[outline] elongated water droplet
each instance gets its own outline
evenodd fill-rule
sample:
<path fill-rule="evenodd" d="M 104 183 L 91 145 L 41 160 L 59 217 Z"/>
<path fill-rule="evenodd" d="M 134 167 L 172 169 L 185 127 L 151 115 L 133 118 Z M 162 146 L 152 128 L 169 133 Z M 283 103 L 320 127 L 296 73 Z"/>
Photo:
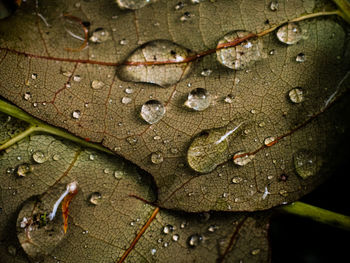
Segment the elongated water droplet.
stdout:
<path fill-rule="evenodd" d="M 234 163 L 239 166 L 243 166 L 249 163 L 254 159 L 255 155 L 249 154 L 241 151 L 241 152 L 236 153 L 233 158 Z"/>
<path fill-rule="evenodd" d="M 188 239 L 188 245 L 193 248 L 197 247 L 197 246 L 202 242 L 203 238 L 201 235 L 197 234 L 195 234 L 191 235 Z"/>
<path fill-rule="evenodd" d="M 160 120 L 162 119 L 165 114 L 166 111 L 165 108 L 161 102 L 157 100 L 150 100 L 148 101 L 142 105 L 141 112 L 141 116 L 147 123 L 152 124 L 156 123 Z"/>
<path fill-rule="evenodd" d="M 127 104 L 131 103 L 132 99 L 128 97 L 123 97 L 121 100 L 122 104 Z"/>
<path fill-rule="evenodd" d="M 301 178 L 306 179 L 317 174 L 320 169 L 322 162 L 319 157 L 312 152 L 312 151 L 304 149 L 300 150 L 294 154 L 294 163 L 295 169 L 297 173 Z"/>
<path fill-rule="evenodd" d="M 98 28 L 94 30 L 89 40 L 94 43 L 102 43 L 108 40 L 110 36 L 110 33 L 106 30 L 102 28 Z"/>
<path fill-rule="evenodd" d="M 236 40 L 243 37 L 247 36 L 251 32 L 243 31 L 234 31 L 226 35 L 219 41 L 217 46 L 218 50 L 216 52 L 218 61 L 223 65 L 232 69 L 239 70 L 245 69 L 259 60 L 265 56 L 263 52 L 263 43 L 260 38 L 254 39 L 250 39 L 246 40 L 235 46 L 230 47 L 222 48 L 223 45 Z"/>
<path fill-rule="evenodd" d="M 92 90 L 93 89 L 97 90 L 100 89 L 105 85 L 104 82 L 103 82 L 99 80 L 93 80 L 91 83 Z"/>
<path fill-rule="evenodd" d="M 20 177 L 24 177 L 29 173 L 33 171 L 33 166 L 29 164 L 22 164 L 17 167 L 17 175 Z"/>
<path fill-rule="evenodd" d="M 293 89 L 289 91 L 288 95 L 291 102 L 298 104 L 304 101 L 305 97 L 304 96 L 304 92 L 302 88 L 296 87 L 298 88 L 293 88 Z"/>
<path fill-rule="evenodd" d="M 163 154 L 160 152 L 158 151 L 151 154 L 151 162 L 154 164 L 159 164 L 163 162 Z"/>
<path fill-rule="evenodd" d="M 229 158 L 228 149 L 229 141 L 229 137 L 232 141 L 232 134 L 236 134 L 242 123 L 238 124 L 230 123 L 228 126 L 220 128 L 208 130 L 203 132 L 194 138 L 187 152 L 187 160 L 190 167 L 194 170 L 201 173 L 207 173 L 212 171 L 220 164 L 224 162 Z"/>
<path fill-rule="evenodd" d="M 204 69 L 201 73 L 201 75 L 206 77 L 211 75 L 212 71 L 211 69 Z"/>
<path fill-rule="evenodd" d="M 157 0 L 116 0 L 116 1 L 118 5 L 121 9 L 130 9 L 134 10 L 139 9 L 143 7 L 156 1 Z"/>
<path fill-rule="evenodd" d="M 179 45 L 167 40 L 156 40 L 144 44 L 132 52 L 131 54 L 123 64 L 117 71 L 119 78 L 125 81 L 140 82 L 153 83 L 165 87 L 176 83 L 187 76 L 191 67 L 191 63 L 186 63 L 186 59 L 193 55 L 191 51 Z"/>
<path fill-rule="evenodd" d="M 266 138 L 265 137 L 264 144 L 267 146 L 271 146 L 277 142 L 275 137 L 271 136 Z"/>
<path fill-rule="evenodd" d="M 37 151 L 33 153 L 32 157 L 35 162 L 40 164 L 45 162 L 47 159 L 47 158 L 44 153 L 40 151 Z"/>
<path fill-rule="evenodd" d="M 283 43 L 290 45 L 294 44 L 301 40 L 303 37 L 302 31 L 299 25 L 295 23 L 289 23 L 282 26 L 277 30 L 276 34 L 278 39 Z"/>
<path fill-rule="evenodd" d="M 188 98 L 184 104 L 187 107 L 196 111 L 202 111 L 206 109 L 210 106 L 211 100 L 211 96 L 207 90 L 202 88 L 197 88 L 193 90 L 188 94 Z"/>
<path fill-rule="evenodd" d="M 98 205 L 100 202 L 102 198 L 102 196 L 99 192 L 96 192 L 92 193 L 89 197 L 89 202 L 94 205 Z"/>

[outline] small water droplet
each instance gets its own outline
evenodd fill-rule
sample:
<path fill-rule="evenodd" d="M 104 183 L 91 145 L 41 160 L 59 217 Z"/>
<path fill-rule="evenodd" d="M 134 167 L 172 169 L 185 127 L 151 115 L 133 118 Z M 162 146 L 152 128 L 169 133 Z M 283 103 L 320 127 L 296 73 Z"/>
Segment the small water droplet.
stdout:
<path fill-rule="evenodd" d="M 211 69 L 204 69 L 201 73 L 201 75 L 206 77 L 211 75 L 212 71 Z"/>
<path fill-rule="evenodd" d="M 271 146 L 277 142 L 275 137 L 271 136 L 264 139 L 264 144 L 267 146 Z"/>
<path fill-rule="evenodd" d="M 175 243 L 176 242 L 179 240 L 179 235 L 178 234 L 174 234 L 172 237 L 172 239 Z"/>
<path fill-rule="evenodd" d="M 31 105 L 33 105 L 33 107 L 37 107 L 38 105 L 39 104 L 35 102 Z"/>
<path fill-rule="evenodd" d="M 156 0 L 153 0 L 120 0 L 116 0 L 117 4 L 118 4 L 119 8 L 124 9 L 129 9 L 134 10 L 139 9 L 149 4 L 150 4 Z"/>
<path fill-rule="evenodd" d="M 187 222 L 182 222 L 180 225 L 180 229 L 184 229 L 187 225 Z"/>
<path fill-rule="evenodd" d="M 17 167 L 17 175 L 20 177 L 24 177 L 29 173 L 33 171 L 33 166 L 29 164 L 22 164 Z"/>
<path fill-rule="evenodd" d="M 195 15 L 189 12 L 184 12 L 184 14 L 180 17 L 180 21 L 183 22 L 185 22 L 191 19 L 191 18 Z"/>
<path fill-rule="evenodd" d="M 128 44 L 128 40 L 124 39 L 121 39 L 119 42 L 120 45 L 124 45 Z"/>
<path fill-rule="evenodd" d="M 33 80 L 37 79 L 38 75 L 39 74 L 33 73 L 31 76 L 31 77 Z"/>
<path fill-rule="evenodd" d="M 151 254 L 154 255 L 155 255 L 156 251 L 156 249 L 154 248 L 151 249 Z"/>
<path fill-rule="evenodd" d="M 61 159 L 61 156 L 58 154 L 54 154 L 52 158 L 54 161 L 57 161 Z"/>
<path fill-rule="evenodd" d="M 74 74 L 73 79 L 75 82 L 80 82 L 81 80 L 81 79 L 80 75 L 75 75 Z"/>
<path fill-rule="evenodd" d="M 94 30 L 89 40 L 94 43 L 102 43 L 108 40 L 109 38 L 110 33 L 106 30 L 102 28 L 98 28 Z"/>
<path fill-rule="evenodd" d="M 31 99 L 31 97 L 32 97 L 30 92 L 25 92 L 23 96 L 23 99 L 27 101 Z"/>
<path fill-rule="evenodd" d="M 233 177 L 231 181 L 233 182 L 231 183 L 237 184 L 241 183 L 243 180 L 243 178 L 236 176 L 237 177 Z"/>
<path fill-rule="evenodd" d="M 121 100 L 122 104 L 128 104 L 133 100 L 131 98 L 127 97 L 123 97 Z"/>
<path fill-rule="evenodd" d="M 233 94 L 229 94 L 224 98 L 224 102 L 229 104 L 233 104 L 232 103 L 234 99 L 234 95 Z"/>
<path fill-rule="evenodd" d="M 203 238 L 201 235 L 197 234 L 195 234 L 191 235 L 188 239 L 188 245 L 193 248 L 197 247 L 197 246 L 202 242 Z"/>
<path fill-rule="evenodd" d="M 306 149 L 301 149 L 294 154 L 294 163 L 295 169 L 297 173 L 301 178 L 306 179 L 317 174 L 320 169 L 322 162 L 318 156 L 311 151 Z"/>
<path fill-rule="evenodd" d="M 40 164 L 45 162 L 47 159 L 44 153 L 40 151 L 37 151 L 33 153 L 32 157 L 35 162 Z"/>
<path fill-rule="evenodd" d="M 102 171 L 106 174 L 110 173 L 110 169 L 108 168 L 106 168 Z"/>
<path fill-rule="evenodd" d="M 303 102 L 305 100 L 304 93 L 304 92 L 302 88 L 296 87 L 298 88 L 292 88 L 294 89 L 290 90 L 288 94 L 290 101 L 297 104 Z"/>
<path fill-rule="evenodd" d="M 134 93 L 133 92 L 133 89 L 129 87 L 130 88 L 126 88 L 125 91 L 125 93 L 130 94 Z"/>
<path fill-rule="evenodd" d="M 162 119 L 165 114 L 166 110 L 162 103 L 160 101 L 156 100 L 150 100 L 141 106 L 141 116 L 147 123 L 152 124 L 156 123 L 160 120 Z"/>
<path fill-rule="evenodd" d="M 161 137 L 157 135 L 152 138 L 155 140 L 160 140 L 161 138 Z"/>
<path fill-rule="evenodd" d="M 92 89 L 96 90 L 100 89 L 105 86 L 104 82 L 103 82 L 99 80 L 93 80 L 91 83 L 91 85 Z"/>
<path fill-rule="evenodd" d="M 234 163 L 239 166 L 243 166 L 249 163 L 254 159 L 255 155 L 240 151 L 241 152 L 236 153 L 233 158 Z"/>
<path fill-rule="evenodd" d="M 61 71 L 62 75 L 67 77 L 71 77 L 72 76 L 72 72 L 68 71 Z"/>
<path fill-rule="evenodd" d="M 89 197 L 89 202 L 94 205 L 98 205 L 100 202 L 102 198 L 102 196 L 99 192 L 96 192 L 92 193 Z"/>
<path fill-rule="evenodd" d="M 240 70 L 244 69 L 253 64 L 258 60 L 265 56 L 263 53 L 263 43 L 260 38 L 254 39 L 249 39 L 235 46 L 230 47 L 222 48 L 222 46 L 228 43 L 233 42 L 238 39 L 246 36 L 252 33 L 245 31 L 235 31 L 227 34 L 218 42 L 216 54 L 217 54 L 217 60 L 223 65 L 231 69 Z"/>
<path fill-rule="evenodd" d="M 169 243 L 167 242 L 165 242 L 163 246 L 165 247 L 165 248 L 169 246 Z"/>
<path fill-rule="evenodd" d="M 197 88 L 193 90 L 188 94 L 188 97 L 185 103 L 183 104 L 187 107 L 196 111 L 202 111 L 206 109 L 210 106 L 212 98 L 211 97 L 211 96 L 207 90 L 202 88 Z"/>
<path fill-rule="evenodd" d="M 91 154 L 89 156 L 89 160 L 91 160 L 91 161 L 95 160 L 95 155 Z"/>
<path fill-rule="evenodd" d="M 174 230 L 174 227 L 171 225 L 167 225 L 163 227 L 163 232 L 164 234 L 168 234 Z"/>
<path fill-rule="evenodd" d="M 79 119 L 81 116 L 81 112 L 78 110 L 76 110 L 72 113 L 72 117 L 75 119 Z"/>
<path fill-rule="evenodd" d="M 8 174 L 12 174 L 13 173 L 15 169 L 11 167 L 10 167 L 6 169 L 6 173 Z"/>
<path fill-rule="evenodd" d="M 296 57 L 296 62 L 301 63 L 305 62 L 306 58 L 305 59 L 305 54 L 303 53 L 299 53 Z"/>
<path fill-rule="evenodd" d="M 135 145 L 138 141 L 139 140 L 135 137 L 129 137 L 126 139 L 129 144 L 131 145 Z"/>
<path fill-rule="evenodd" d="M 218 226 L 214 225 L 210 225 L 208 228 L 208 232 L 212 232 L 211 233 L 215 232 L 218 228 Z"/>
<path fill-rule="evenodd" d="M 114 173 L 114 177 L 119 180 L 123 178 L 124 172 L 122 171 L 116 170 Z"/>
<path fill-rule="evenodd" d="M 275 50 L 273 49 L 269 51 L 269 55 L 274 55 L 275 54 Z"/>
<path fill-rule="evenodd" d="M 299 25 L 295 23 L 289 23 L 282 26 L 277 30 L 276 35 L 280 42 L 290 45 L 294 44 L 301 40 L 303 37 L 302 31 Z"/>
<path fill-rule="evenodd" d="M 269 6 L 271 11 L 277 11 L 278 9 L 278 5 L 279 7 L 278 1 L 271 1 Z"/>
<path fill-rule="evenodd" d="M 255 249 L 251 251 L 251 254 L 254 255 L 258 255 L 260 253 L 260 249 Z"/>
<path fill-rule="evenodd" d="M 175 8 L 175 10 L 179 10 L 183 8 L 185 5 L 183 2 L 178 2 L 175 6 L 174 10 Z"/>
<path fill-rule="evenodd" d="M 163 162 L 163 154 L 160 152 L 158 151 L 151 154 L 151 162 L 154 164 L 159 164 Z"/>

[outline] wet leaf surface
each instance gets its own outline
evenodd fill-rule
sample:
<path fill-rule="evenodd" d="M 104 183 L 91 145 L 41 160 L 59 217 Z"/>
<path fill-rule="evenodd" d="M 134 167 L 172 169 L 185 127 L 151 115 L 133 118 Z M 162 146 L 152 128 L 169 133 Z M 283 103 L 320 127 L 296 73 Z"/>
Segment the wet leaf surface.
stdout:
<path fill-rule="evenodd" d="M 303 36 L 296 44 L 288 45 L 279 41 L 274 32 L 260 38 L 264 54 L 271 55 L 257 59 L 244 70 L 235 71 L 220 64 L 214 51 L 204 56 L 208 50 L 214 49 L 226 34 L 237 30 L 258 33 L 276 24 L 322 9 L 323 4 L 319 2 L 295 0 L 291 1 L 280 1 L 277 10 L 271 10 L 270 5 L 260 1 L 247 0 L 240 3 L 229 1 L 190 3 L 176 10 L 177 1 L 158 1 L 135 11 L 123 11 L 112 1 L 71 3 L 67 1 L 40 3 L 37 9 L 33 1 L 24 2 L 14 15 L 0 22 L 1 95 L 33 115 L 56 126 L 64 128 L 80 137 L 101 143 L 153 175 L 158 191 L 158 204 L 163 207 L 192 211 L 226 210 L 249 211 L 264 209 L 295 200 L 314 189 L 326 176 L 334 161 L 329 154 L 343 138 L 334 125 L 342 125 L 342 119 L 337 124 L 332 116 L 339 115 L 335 108 L 325 110 L 325 104 L 335 91 L 344 89 L 348 82 L 344 77 L 348 69 L 346 62 L 346 30 L 344 24 L 334 17 L 316 18 L 298 23 Z M 236 118 L 252 122 L 252 126 L 243 132 L 228 149 L 231 156 L 240 151 L 254 154 L 255 158 L 243 167 L 237 167 L 232 160 L 203 175 L 197 173 L 186 164 L 187 151 L 193 138 L 205 130 L 223 127 Z M 153 77 L 169 78 L 166 89 L 155 84 L 122 81 L 117 73 L 119 69 L 130 64 L 124 64 L 142 45 L 156 40 L 166 40 L 201 55 L 201 59 L 191 58 L 177 62 L 161 60 L 159 65 L 133 65 L 147 70 L 147 74 L 158 74 L 157 66 L 167 75 Z M 303 180 L 295 171 L 293 155 L 301 149 L 306 149 L 319 157 L 315 170 L 323 171 Z M 190 111 L 183 106 L 189 92 L 196 88 L 205 88 L 214 98 L 213 105 L 200 112 Z M 144 122 L 139 115 L 142 105 L 152 99 L 161 101 L 166 108 L 166 113 L 161 120 L 151 125 Z M 101 41 L 83 41 L 87 30 L 90 34 L 101 28 L 111 36 Z M 291 103 L 288 93 L 296 87 L 302 88 L 304 99 L 299 103 Z M 75 22 L 79 30 L 74 34 L 62 25 L 68 20 Z M 150 155 L 156 152 L 162 154 L 163 161 L 159 164 L 153 164 Z M 183 78 L 172 78 L 174 65 L 183 70 Z M 278 142 L 269 147 L 263 143 L 267 137 L 276 137 Z M 193 67 L 189 73 L 181 65 L 190 60 Z M 301 63 L 295 60 L 300 53 L 305 54 L 306 60 Z M 240 183 L 231 183 L 234 177 L 244 178 Z M 103 81 L 97 90 L 92 87 L 96 81 Z M 284 173 L 288 175 L 288 181 L 279 180 Z"/>

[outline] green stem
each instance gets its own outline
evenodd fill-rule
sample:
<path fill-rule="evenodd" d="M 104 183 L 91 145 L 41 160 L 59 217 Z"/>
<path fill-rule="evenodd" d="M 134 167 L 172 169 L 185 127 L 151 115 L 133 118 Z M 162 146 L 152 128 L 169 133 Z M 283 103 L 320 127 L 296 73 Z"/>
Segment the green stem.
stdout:
<path fill-rule="evenodd" d="M 324 209 L 314 206 L 301 202 L 295 202 L 288 205 L 277 208 L 277 210 L 290 214 L 296 215 L 302 217 L 308 218 L 318 222 L 322 223 L 345 230 L 350 231 L 350 216 L 348 216 L 337 213 Z"/>
<path fill-rule="evenodd" d="M 347 0 L 333 0 L 340 10 L 340 14 L 339 14 L 346 22 L 350 24 L 350 2 Z"/>
<path fill-rule="evenodd" d="M 0 151 L 10 146 L 29 135 L 34 132 L 38 131 L 61 137 L 68 140 L 72 141 L 81 145 L 88 148 L 92 148 L 109 154 L 114 154 L 113 152 L 102 146 L 98 144 L 86 141 L 69 133 L 68 132 L 45 123 L 33 117 L 27 113 L 13 105 L 0 99 L 0 111 L 11 116 L 29 123 L 30 127 L 26 130 L 11 139 L 4 144 L 0 146 Z"/>

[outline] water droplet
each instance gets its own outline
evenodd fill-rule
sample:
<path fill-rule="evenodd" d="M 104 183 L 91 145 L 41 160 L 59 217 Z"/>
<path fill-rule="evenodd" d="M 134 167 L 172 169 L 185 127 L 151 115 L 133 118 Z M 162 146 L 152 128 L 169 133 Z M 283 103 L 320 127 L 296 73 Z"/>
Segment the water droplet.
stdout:
<path fill-rule="evenodd" d="M 182 222 L 180 225 L 180 229 L 184 229 L 187 225 L 187 222 Z"/>
<path fill-rule="evenodd" d="M 249 163 L 254 159 L 255 155 L 249 154 L 245 152 L 239 151 L 241 152 L 236 153 L 233 158 L 234 163 L 239 166 L 243 166 Z"/>
<path fill-rule="evenodd" d="M 119 42 L 120 45 L 124 45 L 128 44 L 128 40 L 124 39 L 121 39 Z"/>
<path fill-rule="evenodd" d="M 318 156 L 311 151 L 306 149 L 301 149 L 294 154 L 294 163 L 295 169 L 297 173 L 301 178 L 306 179 L 317 174 L 320 169 L 322 162 Z"/>
<path fill-rule="evenodd" d="M 98 205 L 100 202 L 102 198 L 101 194 L 99 192 L 96 192 L 92 193 L 89 197 L 89 202 L 94 205 Z"/>
<path fill-rule="evenodd" d="M 207 173 L 212 171 L 220 164 L 224 162 L 229 158 L 228 149 L 228 138 L 233 139 L 231 134 L 237 134 L 236 130 L 238 130 L 242 123 L 238 124 L 231 123 L 225 127 L 208 130 L 204 131 L 194 138 L 187 152 L 187 160 L 190 167 L 194 170 L 201 173 Z"/>
<path fill-rule="evenodd" d="M 163 246 L 165 247 L 165 248 L 169 246 L 169 243 L 167 242 L 165 242 Z"/>
<path fill-rule="evenodd" d="M 270 7 L 269 5 L 271 11 L 277 11 L 279 3 L 278 5 L 278 1 L 271 1 L 270 3 Z"/>
<path fill-rule="evenodd" d="M 268 145 L 268 147 L 273 145 L 277 142 L 275 137 L 271 136 L 266 138 L 265 137 L 264 143 L 267 147 Z"/>
<path fill-rule="evenodd" d="M 163 162 L 163 154 L 160 152 L 158 151 L 151 154 L 151 162 L 154 164 L 159 164 Z"/>
<path fill-rule="evenodd" d="M 126 139 L 129 144 L 131 145 L 135 145 L 138 141 L 139 140 L 135 137 L 129 137 Z"/>
<path fill-rule="evenodd" d="M 102 171 L 106 174 L 110 173 L 110 169 L 108 168 L 106 168 Z"/>
<path fill-rule="evenodd" d="M 219 41 L 217 46 L 218 50 L 216 52 L 218 61 L 223 65 L 232 69 L 241 70 L 246 68 L 253 64 L 258 60 L 265 56 L 263 53 L 263 43 L 260 38 L 247 40 L 237 45 L 232 47 L 222 48 L 223 45 L 236 40 L 243 37 L 247 36 L 251 32 L 243 31 L 234 31 L 226 35 Z"/>
<path fill-rule="evenodd" d="M 130 88 L 126 88 L 125 91 L 125 93 L 130 94 L 134 93 L 133 92 L 133 89 L 129 87 Z"/>
<path fill-rule="evenodd" d="M 17 175 L 20 177 L 24 177 L 29 173 L 33 171 L 33 166 L 29 164 L 22 164 L 17 167 Z"/>
<path fill-rule="evenodd" d="M 284 197 L 287 197 L 288 196 L 288 192 L 285 190 L 283 189 L 279 191 L 279 194 Z"/>
<path fill-rule="evenodd" d="M 56 161 L 60 160 L 61 156 L 58 154 L 54 154 L 52 158 L 55 162 Z"/>
<path fill-rule="evenodd" d="M 303 102 L 305 100 L 304 93 L 302 88 L 296 87 L 298 88 L 292 88 L 294 89 L 290 90 L 288 94 L 290 101 L 297 104 Z"/>
<path fill-rule="evenodd" d="M 212 71 L 211 69 L 204 69 L 201 73 L 201 75 L 206 77 L 211 75 Z"/>
<path fill-rule="evenodd" d="M 236 176 L 238 177 L 233 177 L 231 181 L 233 182 L 231 183 L 237 184 L 241 183 L 243 180 L 243 178 Z"/>
<path fill-rule="evenodd" d="M 110 33 L 106 30 L 102 28 L 98 28 L 94 30 L 90 38 L 90 41 L 94 43 L 102 43 L 108 40 L 109 38 Z"/>
<path fill-rule="evenodd" d="M 33 73 L 31 76 L 31 77 L 33 80 L 37 79 L 38 75 L 39 74 Z"/>
<path fill-rule="evenodd" d="M 191 19 L 191 18 L 195 15 L 189 12 L 184 12 L 184 14 L 180 17 L 180 21 L 183 22 L 185 22 Z"/>
<path fill-rule="evenodd" d="M 251 251 L 251 254 L 254 255 L 258 255 L 260 253 L 260 249 L 255 249 Z"/>
<path fill-rule="evenodd" d="M 105 83 L 99 80 L 93 80 L 91 83 L 91 87 L 95 90 L 101 89 L 105 84 L 103 84 Z"/>
<path fill-rule="evenodd" d="M 175 10 L 179 10 L 183 8 L 185 5 L 183 2 L 178 2 L 175 6 Z"/>
<path fill-rule="evenodd" d="M 122 171 L 116 170 L 114 173 L 114 177 L 119 180 L 122 179 L 122 178 L 124 174 L 124 172 Z"/>
<path fill-rule="evenodd" d="M 274 55 L 275 54 L 275 50 L 273 49 L 269 51 L 269 55 Z"/>
<path fill-rule="evenodd" d="M 25 92 L 23 96 L 23 99 L 27 101 L 31 99 L 31 93 L 29 92 Z"/>
<path fill-rule="evenodd" d="M 75 75 L 74 74 L 73 79 L 75 82 L 80 82 L 81 80 L 81 79 L 80 75 Z"/>
<path fill-rule="evenodd" d="M 15 169 L 11 167 L 9 168 L 7 168 L 6 171 L 7 174 L 12 174 L 13 173 Z"/>
<path fill-rule="evenodd" d="M 295 23 L 289 23 L 282 26 L 278 29 L 276 34 L 278 39 L 283 43 L 290 45 L 294 44 L 301 40 L 303 38 L 302 31 L 299 25 Z"/>
<path fill-rule="evenodd" d="M 154 255 L 155 255 L 156 251 L 156 249 L 154 248 L 151 249 L 151 254 Z"/>
<path fill-rule="evenodd" d="M 176 83 L 187 76 L 191 68 L 191 63 L 186 63 L 186 59 L 193 55 L 191 51 L 168 40 L 156 40 L 144 44 L 132 52 L 131 54 L 123 64 L 117 71 L 117 73 L 120 79 L 126 81 L 153 83 L 165 87 Z M 180 62 L 184 61 L 184 63 Z"/>
<path fill-rule="evenodd" d="M 33 105 L 33 107 L 37 107 L 38 105 L 38 103 L 34 102 Z"/>
<path fill-rule="evenodd" d="M 208 232 L 212 232 L 211 233 L 215 232 L 218 228 L 218 226 L 214 225 L 210 225 L 208 228 Z"/>
<path fill-rule="evenodd" d="M 306 58 L 305 59 L 305 54 L 303 53 L 299 53 L 296 57 L 296 62 L 301 63 L 305 62 Z"/>
<path fill-rule="evenodd" d="M 234 95 L 230 94 L 229 94 L 224 98 L 224 102 L 230 104 L 232 103 L 234 99 Z"/>
<path fill-rule="evenodd" d="M 155 2 L 155 0 L 135 0 L 116 0 L 116 1 L 118 5 L 121 9 L 130 9 L 134 10 L 139 9 L 153 2 Z"/>
<path fill-rule="evenodd" d="M 76 110 L 72 113 L 72 117 L 75 119 L 79 119 L 81 116 L 81 112 L 78 110 Z"/>
<path fill-rule="evenodd" d="M 127 97 L 123 97 L 121 100 L 122 104 L 128 104 L 133 100 L 131 98 Z"/>
<path fill-rule="evenodd" d="M 165 114 L 166 110 L 162 103 L 160 101 L 156 100 L 149 100 L 144 104 L 142 105 L 141 112 L 141 116 L 147 123 L 152 124 L 156 123 L 160 120 L 162 119 Z"/>
<path fill-rule="evenodd" d="M 71 77 L 72 76 L 72 72 L 68 71 L 61 71 L 62 75 L 67 77 Z"/>
<path fill-rule="evenodd" d="M 174 227 L 171 225 L 166 225 L 165 227 L 164 225 L 163 232 L 164 234 L 168 234 L 174 230 Z"/>
<path fill-rule="evenodd" d="M 196 111 L 202 111 L 206 109 L 210 106 L 212 98 L 211 97 L 211 96 L 207 90 L 202 88 L 197 88 L 193 90 L 188 94 L 188 98 L 184 104 L 187 107 Z"/>
<path fill-rule="evenodd" d="M 174 234 L 172 237 L 172 239 L 175 243 L 176 242 L 179 240 L 179 235 L 178 234 Z"/>
<path fill-rule="evenodd" d="M 193 248 L 194 248 L 200 244 L 202 242 L 203 238 L 202 236 L 198 234 L 193 234 L 195 235 L 191 235 L 188 239 L 188 245 Z"/>
<path fill-rule="evenodd" d="M 32 157 L 35 162 L 40 164 L 45 162 L 47 159 L 44 153 L 40 151 L 37 151 L 33 153 Z"/>
<path fill-rule="evenodd" d="M 91 161 L 95 160 L 95 155 L 91 154 L 89 156 L 89 160 L 91 160 Z"/>

